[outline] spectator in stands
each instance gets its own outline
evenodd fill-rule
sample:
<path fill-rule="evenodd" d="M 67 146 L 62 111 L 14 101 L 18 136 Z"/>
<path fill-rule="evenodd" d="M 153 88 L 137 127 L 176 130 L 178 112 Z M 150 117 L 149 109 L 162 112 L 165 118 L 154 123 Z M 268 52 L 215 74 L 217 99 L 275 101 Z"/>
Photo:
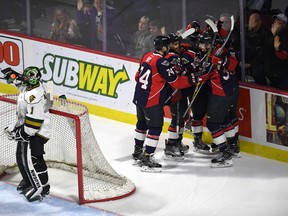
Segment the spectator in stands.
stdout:
<path fill-rule="evenodd" d="M 71 15 L 63 8 L 56 8 L 54 15 L 53 22 L 51 25 L 51 32 L 50 39 L 65 43 L 78 43 L 80 38 L 81 38 L 81 34 L 78 26 L 75 20 L 71 18 Z"/>
<path fill-rule="evenodd" d="M 246 27 L 245 42 L 245 68 L 246 74 L 252 76 L 254 79 L 256 84 L 264 85 L 268 85 L 267 79 L 265 78 L 264 67 L 264 54 L 266 45 L 266 41 L 268 40 L 270 34 L 269 30 L 263 27 L 261 17 L 259 13 L 254 13 L 250 15 L 247 28 Z M 240 35 L 239 33 L 237 39 L 235 43 L 235 49 L 239 51 L 240 49 Z"/>
<path fill-rule="evenodd" d="M 227 13 L 222 13 L 219 18 L 219 22 L 217 23 L 218 25 L 219 30 L 219 34 L 223 39 L 227 37 L 229 33 L 231 26 L 231 18 L 230 20 L 231 15 Z"/>
<path fill-rule="evenodd" d="M 82 37 L 81 44 L 87 47 L 95 49 L 94 48 L 96 47 L 95 42 L 96 44 L 96 31 L 95 29 L 96 23 L 95 19 L 96 15 L 93 9 L 93 4 L 92 0 L 91 1 L 83 0 L 78 0 L 77 3 L 77 8 L 76 19 L 79 26 L 81 32 L 83 36 Z"/>
<path fill-rule="evenodd" d="M 281 47 L 280 44 L 285 45 L 287 38 L 283 38 L 283 31 L 284 31 L 287 24 L 287 17 L 283 14 L 273 15 L 273 23 L 271 27 L 271 33 L 269 39 L 268 37 L 267 49 L 265 52 L 265 56 L 264 67 L 266 75 L 269 77 L 271 84 L 269 84 L 273 87 L 280 88 L 278 89 L 288 90 L 288 75 L 287 71 L 288 65 L 288 60 L 283 60 L 278 58 L 277 55 L 277 51 L 280 51 Z M 280 43 L 278 47 L 278 45 L 279 41 Z"/>
<path fill-rule="evenodd" d="M 162 34 L 161 31 L 161 25 L 158 21 L 154 20 L 152 20 L 149 24 L 150 35 L 147 36 L 144 41 L 144 45 L 142 51 L 142 55 L 143 55 L 147 52 L 153 51 L 154 49 L 154 40 L 156 37 L 157 36 Z"/>
<path fill-rule="evenodd" d="M 144 45 L 145 38 L 149 36 L 150 32 L 149 29 L 149 25 L 150 19 L 146 16 L 142 16 L 139 21 L 138 26 L 138 30 L 135 32 L 133 34 L 131 38 L 131 42 L 130 44 L 126 55 L 129 56 L 140 59 L 142 56 L 142 52 Z"/>
<path fill-rule="evenodd" d="M 77 0 L 77 21 L 81 31 L 84 37 L 82 43 L 85 46 L 95 49 L 103 51 L 104 33 L 104 28 L 105 28 L 103 20 L 103 0 Z M 106 34 L 107 38 L 106 43 L 108 52 L 117 53 L 123 53 L 124 47 L 120 35 L 118 34 L 121 21 L 119 15 L 118 11 L 114 8 L 106 4 Z"/>

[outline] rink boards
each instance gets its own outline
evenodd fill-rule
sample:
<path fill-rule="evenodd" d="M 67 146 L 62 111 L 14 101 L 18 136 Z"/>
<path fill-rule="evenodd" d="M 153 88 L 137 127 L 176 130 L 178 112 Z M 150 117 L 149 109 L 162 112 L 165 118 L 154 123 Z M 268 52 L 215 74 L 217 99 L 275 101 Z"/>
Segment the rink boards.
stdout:
<path fill-rule="evenodd" d="M 54 92 L 55 96 L 65 94 L 68 99 L 80 102 L 88 106 L 90 113 L 99 116 L 131 124 L 135 124 L 136 120 L 135 113 L 135 106 L 132 102 L 135 84 L 134 77 L 139 65 L 139 61 L 121 56 L 117 56 L 89 50 L 84 48 L 17 34 L 0 31 L 0 42 L 2 49 L 0 53 L 0 68 L 10 67 L 17 71 L 22 71 L 26 67 L 33 65 L 41 68 L 43 82 L 53 81 L 54 85 Z M 288 94 L 283 91 L 261 87 L 245 83 L 240 83 L 240 95 L 238 107 L 241 147 L 241 151 L 281 161 L 288 162 L 288 139 L 286 139 L 286 131 L 282 130 L 286 125 L 286 114 L 288 107 Z M 12 86 L 5 84 L 5 81 L 0 80 L 0 92 L 5 93 L 14 93 L 18 90 Z M 163 131 L 167 133 L 167 128 L 170 120 L 168 111 Z M 211 142 L 211 138 L 206 128 L 205 139 Z M 186 134 L 185 136 L 192 138 L 191 135 Z"/>

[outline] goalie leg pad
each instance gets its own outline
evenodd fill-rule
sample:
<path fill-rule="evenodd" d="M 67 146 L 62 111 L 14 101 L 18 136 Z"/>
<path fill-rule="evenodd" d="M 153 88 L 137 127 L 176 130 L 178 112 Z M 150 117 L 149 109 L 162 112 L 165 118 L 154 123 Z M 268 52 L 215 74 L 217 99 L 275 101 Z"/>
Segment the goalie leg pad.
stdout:
<path fill-rule="evenodd" d="M 27 151 L 28 143 L 26 142 L 19 142 L 17 143 L 16 154 L 16 161 L 21 175 L 23 179 L 21 181 L 17 187 L 18 192 L 19 191 L 22 191 L 26 189 L 31 186 L 28 174 L 27 175 L 27 170 L 25 166 L 24 153 L 25 152 Z"/>
<path fill-rule="evenodd" d="M 27 167 L 29 179 L 32 186 L 26 189 L 24 193 L 24 194 L 28 201 L 41 200 L 43 196 L 44 196 L 50 193 L 49 192 L 50 187 L 48 182 L 48 178 L 47 167 L 42 154 L 39 156 L 35 156 L 34 153 L 44 152 L 44 144 L 40 142 L 36 143 L 32 142 L 34 143 L 29 143 L 29 148 L 27 148 L 25 160 L 25 166 Z M 34 151 L 34 150 L 37 144 L 37 151 Z"/>

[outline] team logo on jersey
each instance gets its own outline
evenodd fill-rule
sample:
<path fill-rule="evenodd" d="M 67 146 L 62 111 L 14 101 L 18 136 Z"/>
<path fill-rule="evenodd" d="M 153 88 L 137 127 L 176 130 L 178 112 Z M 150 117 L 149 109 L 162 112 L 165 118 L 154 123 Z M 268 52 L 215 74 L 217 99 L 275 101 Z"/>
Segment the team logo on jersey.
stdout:
<path fill-rule="evenodd" d="M 36 97 L 34 95 L 31 95 L 29 98 L 30 104 Z"/>
<path fill-rule="evenodd" d="M 170 65 L 169 61 L 166 60 L 161 63 L 161 64 L 165 66 L 169 66 Z"/>

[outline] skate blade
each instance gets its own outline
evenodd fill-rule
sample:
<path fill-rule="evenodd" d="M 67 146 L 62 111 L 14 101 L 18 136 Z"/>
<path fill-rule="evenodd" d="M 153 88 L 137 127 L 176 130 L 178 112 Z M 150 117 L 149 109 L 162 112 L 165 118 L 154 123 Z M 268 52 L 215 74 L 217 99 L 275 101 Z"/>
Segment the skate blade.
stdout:
<path fill-rule="evenodd" d="M 147 172 L 154 173 L 162 172 L 162 167 L 158 168 L 153 167 L 155 168 L 151 168 L 147 166 L 142 166 L 140 170 L 143 172 Z"/>
<path fill-rule="evenodd" d="M 212 163 L 211 166 L 213 168 L 218 168 L 231 167 L 233 165 L 233 161 L 231 160 L 226 160 L 226 161 L 218 163 Z"/>
<path fill-rule="evenodd" d="M 231 153 L 234 155 L 231 155 L 235 158 L 241 158 L 242 157 L 241 153 Z"/>
<path fill-rule="evenodd" d="M 195 153 L 199 153 L 208 155 L 215 154 L 209 151 L 210 150 L 205 150 L 193 148 L 195 149 L 193 150 Z"/>
<path fill-rule="evenodd" d="M 176 156 L 168 155 L 164 155 L 164 159 L 170 161 L 183 161 L 184 160 L 184 156 Z"/>

